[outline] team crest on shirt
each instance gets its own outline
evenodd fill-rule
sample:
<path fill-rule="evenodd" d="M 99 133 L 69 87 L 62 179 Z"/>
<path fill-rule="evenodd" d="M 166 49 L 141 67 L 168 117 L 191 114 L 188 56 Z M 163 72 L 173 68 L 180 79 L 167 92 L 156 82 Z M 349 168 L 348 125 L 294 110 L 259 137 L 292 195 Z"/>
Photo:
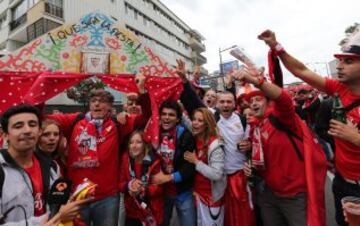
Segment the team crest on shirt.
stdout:
<path fill-rule="evenodd" d="M 88 152 L 89 151 L 96 151 L 96 137 L 89 135 L 87 131 L 84 129 L 83 129 L 80 135 L 78 135 L 75 139 L 78 145 L 78 149 L 79 151 L 82 155 L 86 155 Z"/>

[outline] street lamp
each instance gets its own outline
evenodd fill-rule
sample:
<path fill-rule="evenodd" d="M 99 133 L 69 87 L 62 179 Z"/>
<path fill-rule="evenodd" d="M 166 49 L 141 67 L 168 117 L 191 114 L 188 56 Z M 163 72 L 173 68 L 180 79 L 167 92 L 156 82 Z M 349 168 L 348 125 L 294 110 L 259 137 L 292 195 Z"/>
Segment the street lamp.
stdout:
<path fill-rule="evenodd" d="M 225 82 L 223 68 L 222 56 L 222 52 L 232 49 L 237 47 L 237 45 L 233 45 L 233 46 L 223 49 L 222 50 L 219 46 L 219 51 L 220 67 L 220 75 L 222 78 L 224 89 L 225 91 Z"/>
<path fill-rule="evenodd" d="M 237 45 L 234 45 L 225 49 L 223 49 L 219 48 L 219 52 L 220 64 L 220 75 L 223 76 L 224 76 L 223 70 L 223 66 L 222 63 L 223 65 L 222 58 L 222 52 L 232 49 L 237 47 Z"/>

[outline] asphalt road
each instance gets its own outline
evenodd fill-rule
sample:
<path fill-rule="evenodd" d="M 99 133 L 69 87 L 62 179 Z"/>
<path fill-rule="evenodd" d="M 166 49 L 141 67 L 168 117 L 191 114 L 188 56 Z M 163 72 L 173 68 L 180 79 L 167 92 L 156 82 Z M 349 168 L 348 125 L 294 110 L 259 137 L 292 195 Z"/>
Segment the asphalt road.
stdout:
<path fill-rule="evenodd" d="M 326 225 L 329 226 L 337 226 L 335 219 L 335 213 L 333 196 L 331 186 L 333 175 L 332 176 L 329 172 L 328 175 L 326 182 L 325 189 L 326 209 Z M 176 212 L 177 211 L 174 211 L 171 223 L 171 226 L 179 226 L 179 223 L 177 219 Z"/>

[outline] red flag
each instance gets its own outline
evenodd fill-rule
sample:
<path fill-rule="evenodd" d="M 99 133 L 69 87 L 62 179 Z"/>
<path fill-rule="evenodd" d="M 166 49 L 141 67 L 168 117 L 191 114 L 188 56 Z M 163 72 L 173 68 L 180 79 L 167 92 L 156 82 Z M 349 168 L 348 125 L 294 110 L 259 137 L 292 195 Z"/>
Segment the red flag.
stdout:
<path fill-rule="evenodd" d="M 307 226 L 325 226 L 326 221 L 325 214 L 325 194 L 324 192 L 326 176 L 327 168 L 327 163 L 325 155 L 319 143 L 311 131 L 307 126 L 300 118 L 296 117 L 296 119 L 300 124 L 302 128 L 303 133 L 304 155 L 305 168 L 307 191 Z"/>
<path fill-rule="evenodd" d="M 58 72 L 44 72 L 39 75 L 34 83 L 31 87 L 26 94 L 25 98 L 25 102 L 35 105 L 40 104 L 62 92 L 66 89 L 82 81 L 82 80 L 90 77 L 89 75 L 80 73 Z"/>
<path fill-rule="evenodd" d="M 37 72 L 30 73 L 28 72 L 0 72 L 0 88 L 1 92 L 0 101 L 0 113 L 4 112 L 10 107 L 15 106 L 24 102 L 24 98 L 26 94 L 36 79 L 36 77 L 41 73 Z"/>
<path fill-rule="evenodd" d="M 148 91 L 150 96 L 152 112 L 152 116 L 148 123 L 144 133 L 146 141 L 151 141 L 154 147 L 157 147 L 159 142 L 159 132 L 160 128 L 159 123 L 159 110 L 160 106 L 165 100 L 169 99 L 178 100 L 183 90 L 182 80 L 177 77 L 165 77 L 151 76 L 146 79 L 145 83 L 145 87 Z"/>
<path fill-rule="evenodd" d="M 275 51 L 271 50 L 268 53 L 268 62 L 269 72 L 269 76 L 272 82 L 273 83 L 282 88 L 283 86 L 283 75 L 279 60 L 277 55 Z"/>

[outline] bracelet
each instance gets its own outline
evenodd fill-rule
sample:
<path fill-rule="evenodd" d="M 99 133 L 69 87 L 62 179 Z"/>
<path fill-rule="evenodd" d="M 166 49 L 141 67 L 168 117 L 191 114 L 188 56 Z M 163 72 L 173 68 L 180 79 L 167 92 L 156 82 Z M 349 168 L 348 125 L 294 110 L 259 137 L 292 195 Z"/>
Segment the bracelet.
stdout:
<path fill-rule="evenodd" d="M 254 86 L 257 87 L 258 87 L 258 88 L 262 86 L 264 84 L 265 80 L 265 79 L 263 76 L 262 78 L 258 78 L 258 84 Z"/>
<path fill-rule="evenodd" d="M 283 46 L 279 43 L 278 43 L 272 48 L 271 48 L 274 52 L 276 56 L 278 56 L 283 53 L 285 53 L 285 50 Z"/>

